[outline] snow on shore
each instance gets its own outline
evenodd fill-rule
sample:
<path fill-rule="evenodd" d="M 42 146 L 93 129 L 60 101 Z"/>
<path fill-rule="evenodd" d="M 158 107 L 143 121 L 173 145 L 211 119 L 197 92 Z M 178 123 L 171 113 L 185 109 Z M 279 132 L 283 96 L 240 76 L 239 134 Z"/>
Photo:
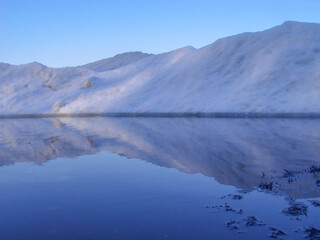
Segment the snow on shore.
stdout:
<path fill-rule="evenodd" d="M 154 55 L 137 52 L 118 55 L 112 58 L 81 66 L 55 69 L 47 67 L 36 62 L 17 66 L 0 63 L 0 115 L 19 114 L 31 114 L 48 113 L 52 114 L 89 113 L 139 113 L 143 112 L 152 113 L 210 113 L 214 112 L 295 113 L 320 113 L 320 24 L 287 22 L 281 25 L 265 31 L 254 33 L 245 33 L 221 39 L 209 45 L 199 49 L 187 47 L 163 54 Z"/>

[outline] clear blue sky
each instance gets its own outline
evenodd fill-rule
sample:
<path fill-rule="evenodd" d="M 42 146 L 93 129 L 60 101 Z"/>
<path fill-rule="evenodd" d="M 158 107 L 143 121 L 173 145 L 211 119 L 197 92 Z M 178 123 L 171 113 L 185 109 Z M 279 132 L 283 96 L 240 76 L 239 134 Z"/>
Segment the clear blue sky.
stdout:
<path fill-rule="evenodd" d="M 159 53 L 190 45 L 198 48 L 211 43 L 219 38 L 243 32 L 264 30 L 288 20 L 320 23 L 320 0 L 180 0 L 115 0 L 111 1 L 87 0 L 0 0 L 0 62 L 7 62 L 13 64 L 19 64 L 37 61 L 52 67 L 71 66 L 82 64 L 112 56 L 119 53 L 130 51 L 141 51 L 151 53 Z"/>

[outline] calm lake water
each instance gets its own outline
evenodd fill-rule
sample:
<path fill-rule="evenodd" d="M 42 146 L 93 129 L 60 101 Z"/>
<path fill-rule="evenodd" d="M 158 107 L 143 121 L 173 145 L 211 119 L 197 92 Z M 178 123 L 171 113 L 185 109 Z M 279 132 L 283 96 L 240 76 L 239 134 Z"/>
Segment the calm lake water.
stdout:
<path fill-rule="evenodd" d="M 320 202 L 311 202 L 320 199 L 320 155 L 320 120 L 248 119 L 149 118 L 100 118 L 4 119 L 0 120 L 0 239 L 270 239 L 270 236 L 286 239 L 302 239 L 310 234 L 310 239 L 318 239 L 316 229 L 320 229 Z"/>

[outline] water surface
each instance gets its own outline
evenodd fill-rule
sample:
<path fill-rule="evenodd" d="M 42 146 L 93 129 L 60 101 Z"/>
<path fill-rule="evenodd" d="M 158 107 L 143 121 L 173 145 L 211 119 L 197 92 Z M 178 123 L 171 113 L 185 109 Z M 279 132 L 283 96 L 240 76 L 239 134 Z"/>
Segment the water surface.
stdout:
<path fill-rule="evenodd" d="M 308 200 L 319 200 L 320 189 L 317 185 L 320 173 L 310 171 L 310 166 L 320 166 L 320 120 L 244 119 L 153 118 L 110 118 L 97 117 L 93 118 L 4 119 L 0 120 L 0 232 L 4 239 L 208 239 L 269 239 L 271 225 L 285 232 L 284 239 L 300 239 L 306 235 L 304 228 L 315 227 L 319 229 L 319 209 Z M 302 202 L 308 207 L 307 214 L 295 216 L 283 214 L 282 210 L 291 206 L 292 202 Z M 250 215 L 263 222 L 264 226 L 245 226 Z M 274 182 L 272 190 L 258 188 L 259 184 Z M 233 195 L 241 195 L 242 199 L 234 200 Z M 227 223 L 236 220 L 230 228 Z M 227 212 L 226 205 L 233 209 Z"/>

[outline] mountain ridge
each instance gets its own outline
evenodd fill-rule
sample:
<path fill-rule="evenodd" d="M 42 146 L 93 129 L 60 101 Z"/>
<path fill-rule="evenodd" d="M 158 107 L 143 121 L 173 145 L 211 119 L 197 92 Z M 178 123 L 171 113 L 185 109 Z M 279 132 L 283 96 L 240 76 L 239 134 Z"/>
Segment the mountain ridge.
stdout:
<path fill-rule="evenodd" d="M 320 113 L 320 107 L 318 103 L 320 99 L 320 44 L 320 24 L 314 23 L 302 23 L 289 21 L 277 26 L 257 33 L 244 33 L 220 39 L 208 45 L 198 49 L 189 46 L 165 53 L 155 55 L 138 52 L 126 53 L 81 66 L 62 68 L 50 68 L 38 63 L 33 63 L 16 66 L 12 65 L 0 64 L 0 115 L 21 114 L 65 114 L 106 113 L 260 113 L 304 113 Z"/>

